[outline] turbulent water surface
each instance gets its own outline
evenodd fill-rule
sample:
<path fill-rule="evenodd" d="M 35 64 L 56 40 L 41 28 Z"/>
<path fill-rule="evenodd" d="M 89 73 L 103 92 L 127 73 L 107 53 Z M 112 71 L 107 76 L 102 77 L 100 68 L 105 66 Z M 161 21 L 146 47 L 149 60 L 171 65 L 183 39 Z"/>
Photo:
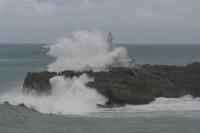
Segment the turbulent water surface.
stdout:
<path fill-rule="evenodd" d="M 0 53 L 0 132 L 7 133 L 42 133 L 46 132 L 51 133 L 59 132 L 60 133 L 70 132 L 80 133 L 84 132 L 109 133 L 113 132 L 118 133 L 126 132 L 129 133 L 137 132 L 146 133 L 170 133 L 196 133 L 200 132 L 200 99 L 198 98 L 194 99 L 189 96 L 177 99 L 158 98 L 150 104 L 146 105 L 140 105 L 134 106 L 128 105 L 122 108 L 112 109 L 97 109 L 93 106 L 98 102 L 105 102 L 104 98 L 84 86 L 91 79 L 85 75 L 81 77 L 72 79 L 64 79 L 61 77 L 56 77 L 51 81 L 54 86 L 54 95 L 50 97 L 40 97 L 29 95 L 29 96 L 21 94 L 21 86 L 25 76 L 28 71 L 42 71 L 48 69 L 47 65 L 56 60 L 45 54 L 49 51 L 44 45 L 28 44 L 21 45 L 11 44 L 1 44 Z M 157 64 L 182 65 L 196 61 L 200 61 L 200 46 L 196 45 L 124 45 L 127 49 L 130 56 L 134 58 L 135 62 L 142 64 L 146 63 Z M 27 108 L 20 106 L 12 106 L 14 105 L 18 105 L 21 103 L 25 104 Z M 11 104 L 4 104 L 5 101 L 9 102 Z M 68 88 L 68 90 L 62 89 L 64 88 Z"/>

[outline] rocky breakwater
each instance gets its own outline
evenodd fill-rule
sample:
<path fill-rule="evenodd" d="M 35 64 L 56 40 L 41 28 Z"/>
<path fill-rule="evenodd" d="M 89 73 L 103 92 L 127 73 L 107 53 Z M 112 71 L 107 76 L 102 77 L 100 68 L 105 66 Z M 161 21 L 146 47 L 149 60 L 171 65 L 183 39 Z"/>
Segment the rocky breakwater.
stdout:
<path fill-rule="evenodd" d="M 113 107 L 114 105 L 133 104 L 146 104 L 153 101 L 156 97 L 163 97 L 174 98 L 181 97 L 185 95 L 191 95 L 195 97 L 200 97 L 200 63 L 196 62 L 197 63 L 192 63 L 185 66 L 178 66 L 156 65 L 138 65 L 133 68 L 111 68 L 107 71 L 96 72 L 90 71 L 74 72 L 76 71 L 64 71 L 58 74 L 54 72 L 40 72 L 28 73 L 24 81 L 23 88 L 23 92 L 28 93 L 33 90 L 39 94 L 51 94 L 51 85 L 49 79 L 57 75 L 61 75 L 67 78 L 71 78 L 75 76 L 79 76 L 84 73 L 89 76 L 94 78 L 94 81 L 87 83 L 87 85 L 98 92 L 106 97 L 109 101 L 104 105 L 98 105 L 101 107 Z"/>

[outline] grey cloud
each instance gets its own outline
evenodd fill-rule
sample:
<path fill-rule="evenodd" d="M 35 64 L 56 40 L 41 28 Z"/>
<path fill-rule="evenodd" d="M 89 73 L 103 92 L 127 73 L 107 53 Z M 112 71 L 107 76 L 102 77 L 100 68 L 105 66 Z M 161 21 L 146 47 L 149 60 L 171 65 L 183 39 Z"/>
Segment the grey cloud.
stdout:
<path fill-rule="evenodd" d="M 57 38 L 70 35 L 70 33 L 76 30 L 83 29 L 90 30 L 94 28 L 98 29 L 104 33 L 112 31 L 115 36 L 115 43 L 126 43 L 196 43 L 200 44 L 200 8 L 199 10 L 200 0 L 0 0 L 0 16 L 1 20 L 0 27 L 0 42 L 6 41 L 33 42 L 54 42 Z"/>

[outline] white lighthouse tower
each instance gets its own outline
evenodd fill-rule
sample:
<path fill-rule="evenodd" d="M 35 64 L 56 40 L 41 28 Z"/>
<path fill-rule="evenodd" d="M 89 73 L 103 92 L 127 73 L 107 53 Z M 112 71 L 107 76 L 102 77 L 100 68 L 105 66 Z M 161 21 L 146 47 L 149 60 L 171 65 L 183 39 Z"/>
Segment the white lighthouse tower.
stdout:
<path fill-rule="evenodd" d="M 126 67 L 130 68 L 134 67 L 134 59 L 133 58 L 131 59 L 129 58 L 122 60 L 119 58 L 114 58 L 114 62 L 112 66 L 113 67 Z M 108 51 L 109 49 L 109 52 L 113 50 L 113 36 L 111 32 L 109 32 L 107 38 L 107 42 L 109 47 Z"/>
<path fill-rule="evenodd" d="M 113 37 L 111 32 L 109 32 L 108 34 L 107 41 L 109 46 L 109 50 L 110 52 L 113 48 L 112 43 L 113 45 Z"/>

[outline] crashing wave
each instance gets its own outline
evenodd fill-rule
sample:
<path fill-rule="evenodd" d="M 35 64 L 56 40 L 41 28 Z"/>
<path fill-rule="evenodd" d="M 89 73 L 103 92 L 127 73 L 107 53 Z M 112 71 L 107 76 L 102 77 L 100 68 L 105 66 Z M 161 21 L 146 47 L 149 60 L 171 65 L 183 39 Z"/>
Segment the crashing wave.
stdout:
<path fill-rule="evenodd" d="M 70 115 L 68 114 L 79 115 L 88 114 L 88 113 L 97 111 L 97 104 L 104 104 L 106 101 L 106 99 L 94 90 L 90 88 L 85 86 L 85 84 L 93 79 L 90 78 L 86 75 L 84 74 L 79 77 L 75 77 L 71 79 L 69 78 L 65 78 L 62 76 L 57 76 L 50 79 L 51 84 L 52 88 L 52 94 L 49 96 L 40 96 L 32 94 L 10 93 L 0 95 L 0 103 L 3 103 L 2 104 L 6 102 L 12 105 L 22 105 L 26 107 L 45 114 L 55 114 Z"/>
<path fill-rule="evenodd" d="M 128 56 L 127 51 L 125 48 L 121 47 L 113 48 L 111 49 L 110 43 L 113 43 L 107 40 L 100 32 L 96 31 L 91 32 L 87 31 L 77 31 L 73 33 L 73 37 L 71 38 L 66 38 L 59 40 L 56 44 L 49 46 L 50 48 L 48 55 L 57 59 L 52 63 L 48 65 L 48 70 L 52 72 L 52 71 L 61 72 L 59 71 L 70 70 L 79 71 L 91 69 L 89 70 L 102 70 L 111 66 L 123 66 L 125 67 L 129 65 L 126 61 L 128 60 Z"/>

